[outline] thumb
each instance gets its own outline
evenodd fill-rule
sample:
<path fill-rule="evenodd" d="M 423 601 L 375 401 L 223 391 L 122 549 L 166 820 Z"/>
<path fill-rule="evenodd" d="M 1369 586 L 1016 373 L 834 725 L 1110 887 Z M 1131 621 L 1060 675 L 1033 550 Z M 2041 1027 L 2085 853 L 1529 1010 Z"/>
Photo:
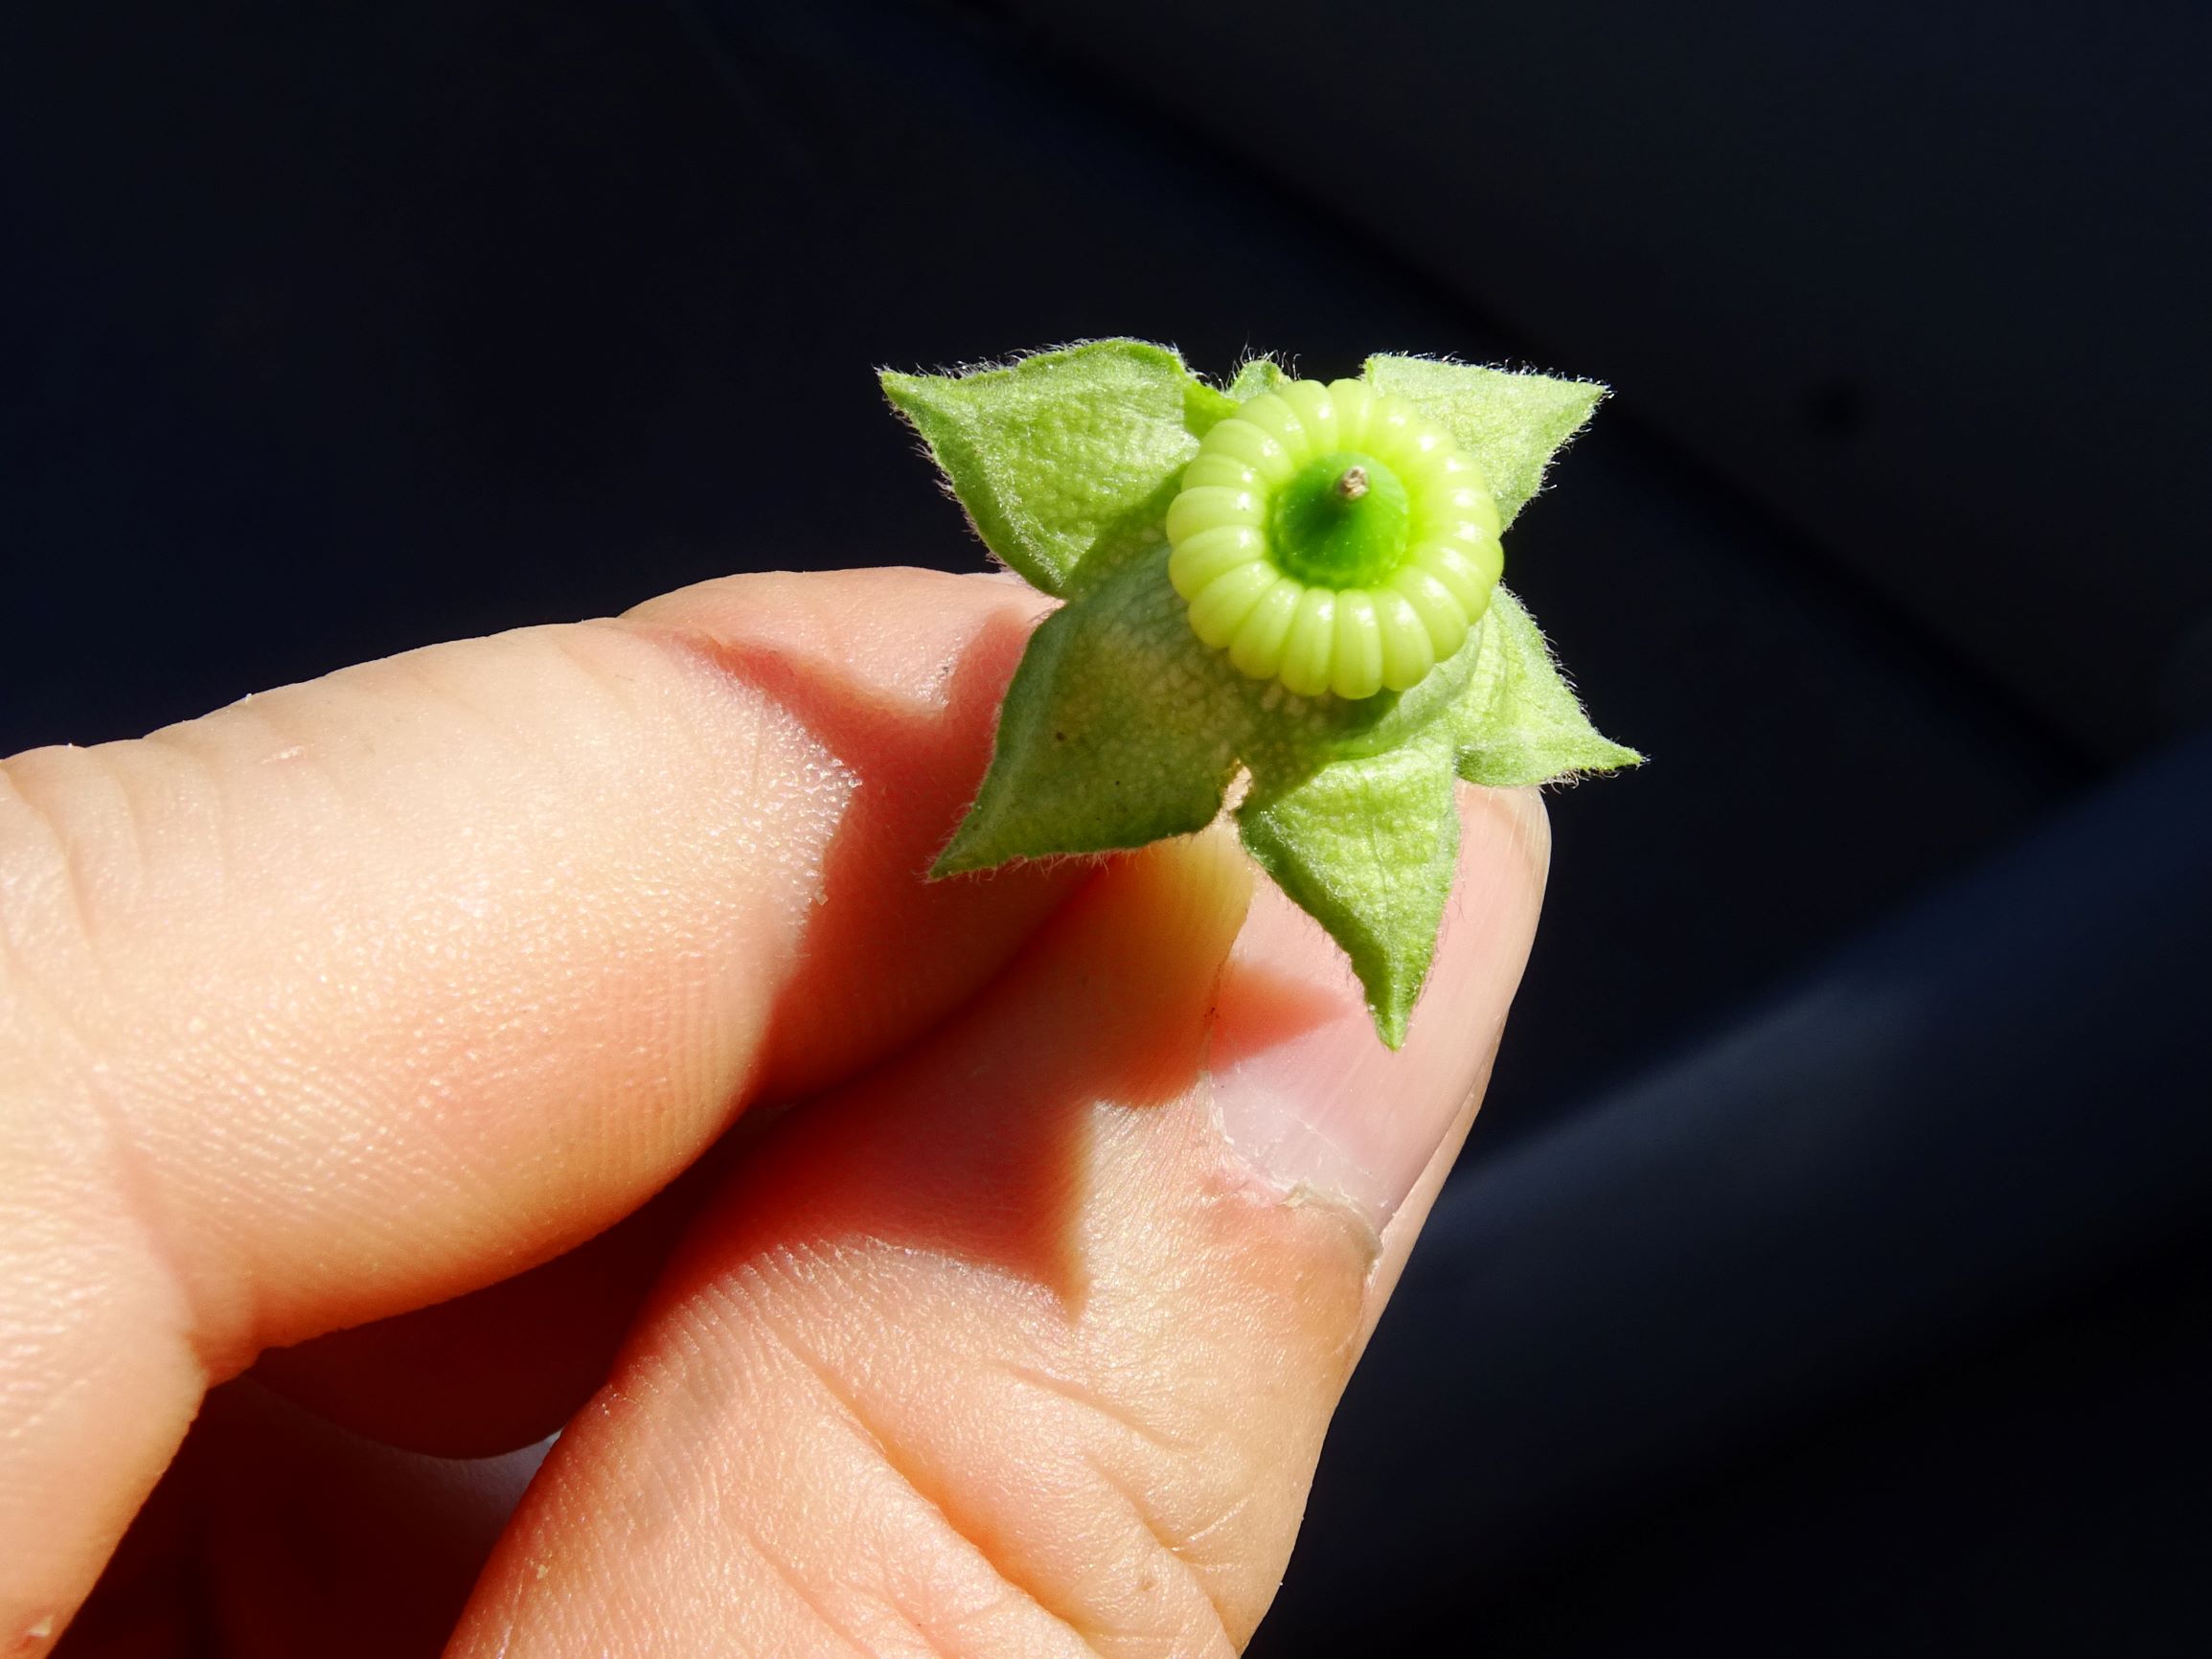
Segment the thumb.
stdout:
<path fill-rule="evenodd" d="M 1243 1647 L 1281 1580 L 1329 1415 L 1473 1110 L 1532 934 L 1548 843 L 1534 795 L 1467 792 L 1461 881 L 1428 992 L 1402 1052 L 1382 1050 L 1335 951 L 1216 833 L 1156 848 L 1104 868 L 958 1020 L 880 1069 L 794 1112 L 752 1151 L 669 1271 L 602 1397 L 567 1431 L 481 1580 L 453 1654 L 650 1651 L 1214 1654 Z"/>

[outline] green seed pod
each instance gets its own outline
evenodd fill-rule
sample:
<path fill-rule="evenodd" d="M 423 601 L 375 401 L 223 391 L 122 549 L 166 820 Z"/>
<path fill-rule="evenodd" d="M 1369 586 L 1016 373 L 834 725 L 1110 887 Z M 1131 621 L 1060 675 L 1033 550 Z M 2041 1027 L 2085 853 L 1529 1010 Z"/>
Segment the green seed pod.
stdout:
<path fill-rule="evenodd" d="M 1192 628 L 1251 679 L 1276 679 L 1293 693 L 1356 698 L 1409 690 L 1459 648 L 1487 607 L 1502 568 L 1499 511 L 1479 467 L 1406 400 L 1347 378 L 1330 383 L 1292 380 L 1249 400 L 1208 431 L 1167 514 L 1171 580 L 1188 605 Z"/>

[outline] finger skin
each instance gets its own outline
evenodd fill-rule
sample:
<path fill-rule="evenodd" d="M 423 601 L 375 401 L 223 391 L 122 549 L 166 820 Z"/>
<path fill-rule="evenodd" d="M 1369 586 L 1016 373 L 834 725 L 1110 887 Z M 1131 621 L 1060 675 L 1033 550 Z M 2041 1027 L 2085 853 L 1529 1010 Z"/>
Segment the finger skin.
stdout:
<path fill-rule="evenodd" d="M 627 618 L 435 648 L 261 696 L 135 743 L 28 752 L 0 770 L 0 1632 L 58 1630 L 184 1430 L 207 1382 L 237 1373 L 258 1351 L 467 1292 L 551 1258 L 631 1212 L 717 1137 L 749 1099 L 818 1085 L 901 1044 L 972 991 L 1057 903 L 1071 875 L 1049 869 L 942 889 L 921 879 L 983 771 L 996 703 L 1036 615 L 1036 601 L 1002 585 L 908 571 L 745 580 L 674 595 Z M 829 1020 L 822 963 L 864 974 Z"/>
<path fill-rule="evenodd" d="M 599 1398 L 566 1432 L 496 1552 L 449 1651 L 460 1659 L 563 1654 L 1223 1655 L 1243 1648 L 1281 1579 L 1328 1418 L 1469 1115 L 1527 949 L 1542 876 L 1541 807 L 1510 799 L 1471 807 L 1461 906 L 1406 1052 L 1371 1063 L 1365 1016 L 1309 989 L 1349 981 L 1332 945 L 1290 922 L 1265 889 L 1266 962 L 1230 961 L 1252 874 L 1219 831 L 1114 861 L 1057 915 L 988 990 L 922 1045 L 783 1119 L 742 1162 L 676 1259 Z M 1256 1168 L 1226 1139 L 1208 1079 L 1216 1033 L 1289 1042 L 1342 1024 L 1360 1040 L 1320 1072 L 1376 1091 L 1366 1108 L 1422 1115 L 1436 1149 L 1379 1234 L 1362 1208 Z"/>

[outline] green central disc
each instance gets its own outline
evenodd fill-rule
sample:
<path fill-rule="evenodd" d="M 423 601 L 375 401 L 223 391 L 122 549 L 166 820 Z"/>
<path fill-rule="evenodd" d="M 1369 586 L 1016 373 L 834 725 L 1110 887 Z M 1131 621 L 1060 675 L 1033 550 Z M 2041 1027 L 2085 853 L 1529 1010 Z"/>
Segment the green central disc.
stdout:
<path fill-rule="evenodd" d="M 1395 473 L 1371 456 L 1355 452 L 1338 452 L 1321 456 L 1304 466 L 1275 496 L 1268 539 L 1276 565 L 1308 585 L 1342 590 L 1375 585 L 1400 567 L 1405 558 L 1410 513 L 1406 489 Z"/>

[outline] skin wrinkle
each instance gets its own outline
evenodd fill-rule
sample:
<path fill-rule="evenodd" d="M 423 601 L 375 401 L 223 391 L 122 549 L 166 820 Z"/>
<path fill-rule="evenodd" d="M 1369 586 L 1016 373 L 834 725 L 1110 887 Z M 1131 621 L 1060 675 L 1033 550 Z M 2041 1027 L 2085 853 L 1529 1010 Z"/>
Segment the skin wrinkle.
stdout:
<path fill-rule="evenodd" d="M 718 1284 L 708 1289 L 702 1309 L 716 1314 L 726 1329 L 747 1331 L 780 1354 L 828 1406 L 816 1419 L 849 1444 L 876 1451 L 851 1412 L 835 1395 L 820 1387 L 821 1378 L 806 1367 L 801 1357 L 760 1323 L 744 1315 L 742 1301 Z M 894 1588 L 887 1585 L 874 1601 L 912 1642 L 901 1646 L 905 1650 L 925 1655 L 950 1654 L 942 1642 L 901 1602 Z M 673 1385 L 686 1394 L 697 1393 L 689 1378 L 699 1375 L 705 1368 L 726 1363 L 705 1345 L 697 1329 L 688 1321 L 676 1328 L 673 1338 L 675 1348 L 690 1363 L 673 1368 L 680 1379 Z M 718 1516 L 741 1508 L 746 1496 L 741 1489 L 731 1494 L 735 1501 L 718 1503 L 716 1511 Z M 992 1577 L 1000 1600 L 1020 1594 L 1002 1579 Z M 711 1412 L 714 1408 L 712 1398 L 700 1398 L 696 1403 Z M 898 1471 L 879 1456 L 876 1459 L 897 1479 Z"/>
<path fill-rule="evenodd" d="M 31 832 L 44 841 L 48 878 L 41 883 L 36 875 L 0 866 L 0 900 L 6 900 L 6 912 L 0 914 L 0 933 L 14 942 L 23 930 L 7 919 L 22 902 L 24 891 L 34 884 L 61 892 L 66 897 L 75 937 L 94 962 L 91 897 L 71 839 L 63 833 L 50 807 L 43 806 L 27 784 L 25 761 L 34 759 L 57 761 L 85 755 L 81 750 L 45 749 L 0 761 L 0 782 L 7 793 L 0 806 L 12 806 L 5 842 L 0 842 L 0 851 L 19 856 L 17 836 L 26 818 Z M 26 963 L 36 953 L 15 948 L 14 953 Z"/>
<path fill-rule="evenodd" d="M 203 1389 L 211 1373 L 209 1346 L 199 1338 L 190 1280 L 172 1245 L 173 1231 L 157 1171 L 135 1138 L 96 1048 L 73 1013 L 72 1001 L 26 974 L 29 989 L 47 1011 L 47 1032 L 58 1034 L 73 1052 L 57 1059 L 76 1074 L 76 1087 L 56 1076 L 42 1092 L 52 1111 L 78 1110 L 91 1125 L 102 1148 L 99 1158 L 111 1211 L 129 1231 L 138 1247 L 135 1255 L 151 1268 L 161 1284 L 154 1297 L 177 1317 L 173 1333 Z M 96 910 L 89 875 L 57 819 L 23 786 L 12 763 L 0 761 L 10 802 L 20 805 L 64 875 L 57 888 L 69 896 L 71 941 L 93 974 L 105 980 L 92 922 Z M 126 803 L 125 821 L 136 842 L 135 816 L 128 808 L 129 791 L 95 751 L 69 749 L 64 763 L 76 776 L 104 783 Z M 51 1391 L 40 1409 L 9 1424 L 10 1435 L 28 1438 L 60 1405 L 69 1389 Z M 14 896 L 22 887 L 11 875 L 0 883 L 0 895 Z M 14 938 L 17 927 L 0 922 L 0 934 Z M 12 854 L 17 845 L 11 832 L 4 846 Z M 80 1202 L 80 1215 L 91 1207 Z"/>
<path fill-rule="evenodd" d="M 177 1229 L 169 1210 L 159 1172 L 133 1136 L 127 1116 L 100 1077 L 98 1064 L 87 1065 L 81 1101 L 98 1122 L 105 1147 L 110 1191 L 116 1213 L 127 1223 L 138 1243 L 137 1258 L 153 1268 L 178 1319 L 172 1334 L 196 1374 L 198 1388 L 204 1391 L 218 1375 L 229 1375 L 218 1369 L 229 1356 L 222 1342 L 210 1331 L 188 1269 L 176 1251 Z"/>
<path fill-rule="evenodd" d="M 1172 1161 L 1179 1167 L 1192 1154 L 1196 1145 L 1210 1149 L 1197 1151 L 1196 1156 L 1204 1161 L 1212 1161 L 1212 1157 L 1219 1157 L 1219 1142 L 1203 1134 L 1203 1128 L 1195 1122 L 1195 1112 L 1190 1117 L 1190 1122 L 1186 1122 L 1186 1115 L 1174 1115 L 1174 1120 L 1161 1120 L 1153 1113 L 1145 1113 L 1141 1116 L 1148 1122 L 1175 1122 L 1172 1139 L 1158 1146 L 1170 1146 L 1180 1150 L 1161 1154 L 1165 1161 Z M 1365 1265 L 1365 1252 L 1354 1252 L 1359 1261 L 1345 1261 L 1345 1271 L 1352 1272 L 1356 1266 Z M 1202 1606 L 1210 1606 L 1210 1596 L 1201 1594 L 1194 1598 Z M 1343 1221 L 1332 1224 L 1332 1230 L 1339 1230 L 1342 1223 L 1354 1223 L 1352 1216 L 1343 1216 Z M 972 1272 L 979 1272 L 971 1267 L 962 1267 L 959 1279 L 965 1279 Z M 1343 1343 L 1336 1343 L 1331 1352 L 1343 1352 Z M 832 1266 L 838 1261 L 846 1261 L 842 1253 L 832 1259 Z M 814 1285 L 814 1274 L 808 1274 L 807 1285 Z M 1254 1208 L 1254 1213 L 1260 1213 L 1256 1206 L 1249 1206 L 1245 1203 L 1239 1203 L 1239 1208 Z M 1126 1202 L 1117 1200 L 1114 1207 L 1120 1210 L 1126 1207 Z M 1219 1520 L 1210 1523 L 1210 1532 L 1219 1524 Z M 1137 1198 L 1137 1208 L 1144 1208 L 1144 1202 Z M 1271 1210 L 1277 1206 L 1266 1206 Z"/>
<path fill-rule="evenodd" d="M 1109 1474 L 1088 1451 L 1079 1447 L 1076 1454 L 1089 1469 L 1103 1489 L 1112 1493 L 1137 1526 L 1148 1534 L 1161 1555 L 1172 1562 L 1190 1594 L 1211 1618 L 1206 1638 L 1201 1639 L 1207 1654 L 1228 1654 L 1233 1659 L 1236 1649 L 1227 1633 L 1227 1621 L 1212 1588 L 1207 1584 L 1200 1569 L 1172 1541 L 1148 1505 L 1141 1502 L 1135 1492 Z M 1190 1651 L 1181 1647 L 1182 1631 L 1162 1639 L 1174 1644 L 1168 1650 L 1181 1657 Z"/>
<path fill-rule="evenodd" d="M 901 1650 L 926 1655 L 938 1654 L 944 1650 L 909 1611 L 899 1604 L 897 1596 L 887 1588 L 873 1602 L 910 1639 L 900 1644 Z M 803 1371 L 801 1357 L 787 1351 L 779 1339 L 743 1315 L 743 1302 L 718 1286 L 710 1291 L 707 1307 L 721 1314 L 725 1325 L 765 1336 L 771 1346 Z M 689 1366 L 676 1368 L 681 1375 L 697 1375 L 718 1361 L 694 1325 L 687 1322 L 675 1328 L 674 1344 Z M 718 1502 L 715 1513 L 741 1527 L 765 1557 L 769 1547 L 742 1514 L 746 1494 L 741 1489 L 729 1494 L 732 1501 Z M 856 1444 L 860 1443 L 850 1412 L 833 1396 L 824 1395 L 831 1402 L 821 1420 Z M 864 1653 L 878 1650 L 823 1611 L 824 1620 Z M 713 1412 L 713 1398 L 700 1397 L 685 1382 L 676 1385 L 695 1397 L 702 1409 Z M 808 1602 L 819 1609 L 817 1599 L 810 1592 Z M 796 1582 L 799 1572 L 794 1565 L 788 1574 Z"/>
<path fill-rule="evenodd" d="M 1038 1367 L 1012 1362 L 1000 1368 L 1006 1375 L 1067 1402 L 1132 1436 L 1148 1449 L 1172 1457 L 1186 1456 L 1198 1448 L 1158 1434 L 1131 1413 L 1107 1398 L 1070 1380 L 1058 1377 Z M 1207 1648 L 1233 1652 L 1222 1609 L 1198 1566 L 1170 1538 L 1152 1511 L 1129 1487 L 1110 1474 L 1093 1454 L 1079 1446 L 1076 1451 L 1105 1489 L 1113 1492 L 1163 1554 L 1173 1559 L 1189 1587 L 1213 1619 L 1216 1639 Z M 1199 1536 L 1220 1523 L 1216 1522 L 1201 1530 Z"/>
<path fill-rule="evenodd" d="M 159 729 L 139 741 L 148 746 L 143 750 L 129 742 L 85 751 L 86 757 L 105 759 L 103 752 L 133 755 L 150 753 L 170 757 L 185 775 L 172 779 L 167 774 L 156 774 L 155 782 L 173 784 L 176 798 L 200 809 L 194 815 L 207 831 L 194 846 L 197 852 L 215 859 L 216 868 L 207 882 L 218 896 L 237 891 L 235 849 L 226 842 L 220 774 L 194 739 L 199 734 L 197 727 L 190 723 Z M 119 790 L 126 799 L 134 792 L 131 781 L 118 774 Z M 187 785 L 187 778 L 197 778 L 200 787 L 196 791 Z M 108 827 L 103 819 L 96 825 L 103 833 Z M 245 718 L 262 718 L 259 711 Z"/>
<path fill-rule="evenodd" d="M 143 1257 L 173 1286 L 187 1314 L 180 1336 L 203 1385 L 215 1374 L 229 1344 L 211 1331 L 203 1308 L 214 1300 L 199 1289 L 177 1246 L 177 1233 L 159 1175 L 130 1111 L 114 1087 L 112 1067 L 89 1061 L 82 1070 L 84 1088 L 74 1096 L 101 1124 L 112 1175 L 110 1191 L 141 1240 Z M 94 898 L 94 881 L 78 851 L 110 856 L 117 814 L 109 810 L 89 816 L 97 837 L 64 835 L 51 816 L 41 815 L 70 875 L 67 887 L 85 962 L 99 981 L 103 997 L 113 993 L 94 918 L 103 907 Z M 101 749 L 30 752 L 60 762 L 60 780 L 79 789 L 88 783 L 106 785 L 103 793 L 125 807 L 120 823 L 136 826 L 136 790 L 116 771 Z M 204 779 L 211 776 L 202 759 L 166 730 L 147 739 L 151 749 L 176 756 Z M 80 1037 L 89 1052 L 98 1052 L 86 1037 Z M 142 874 L 144 858 L 133 857 Z"/>
<path fill-rule="evenodd" d="M 741 1505 L 725 1505 L 720 1516 L 736 1529 L 744 1545 L 777 1581 L 781 1582 L 813 1618 L 840 1643 L 844 1650 L 869 1659 L 870 1649 L 829 1612 L 792 1568 L 774 1556 L 744 1516 Z"/>
<path fill-rule="evenodd" d="M 1291 1304 L 1305 1302 L 1315 1280 L 1362 1280 L 1375 1252 L 1375 1235 L 1357 1213 L 1328 1197 L 1309 1204 L 1256 1182 L 1201 1110 L 1188 1112 L 1186 1137 L 1203 1146 L 1201 1152 L 1182 1151 L 1172 1160 L 1179 1168 L 1195 1160 L 1204 1174 L 1183 1200 L 1202 1222 L 1202 1238 L 1252 1240 L 1274 1235 L 1278 1243 L 1257 1250 L 1262 1259 L 1301 1260 L 1308 1264 L 1291 1282 L 1271 1286 L 1270 1295 Z M 1262 1589 L 1247 1582 L 1252 1565 L 1231 1553 L 1201 1564 L 1199 1543 L 1234 1527 L 1259 1501 L 1267 1477 L 1266 1456 L 1237 1450 L 1237 1470 L 1225 1478 L 1237 1493 L 1174 1553 L 1196 1577 L 1232 1652 L 1241 1646 L 1271 1595 L 1272 1577 Z M 1333 1333 L 1311 1358 L 1301 1350 L 1297 1366 L 1311 1372 L 1327 1399 L 1337 1397 L 1350 1369 L 1348 1338 Z M 1193 1259 L 1192 1277 L 1161 1285 L 1158 1297 L 1169 1307 L 1207 1297 L 1206 1284 L 1217 1277 L 1211 1249 Z M 1298 1242 L 1284 1234 L 1283 1224 L 1301 1209 L 1313 1212 L 1297 1221 Z M 1214 1573 L 1226 1573 L 1230 1582 L 1219 1595 L 1213 1589 Z M 1310 1329 L 1290 1340 L 1303 1344 L 1317 1334 Z M 1238 1260 L 1254 1247 L 1248 1243 L 1237 1246 Z M 1289 1498 L 1293 1517 L 1304 1499 Z M 1188 1367 L 1191 1357 L 1177 1354 L 1177 1363 Z M 1231 1618 L 1231 1603 L 1240 1603 L 1239 1616 Z"/>
<path fill-rule="evenodd" d="M 447 665 L 440 654 L 432 650 L 409 652 L 368 665 L 357 670 L 366 681 L 383 677 L 403 678 L 426 694 L 432 705 L 449 714 L 462 715 L 504 748 L 523 753 L 532 746 L 508 713 L 493 714 L 463 691 L 464 676 L 439 674 Z M 523 639 L 546 640 L 560 629 L 550 625 L 492 636 L 491 645 L 510 648 Z M 350 670 L 343 670 L 324 684 L 335 686 Z M 557 647 L 555 656 L 562 654 Z"/>
<path fill-rule="evenodd" d="M 1047 1603 L 1035 1587 L 1015 1579 L 987 1548 L 954 1519 L 941 1494 L 924 1489 L 912 1460 L 885 1437 L 851 1395 L 834 1380 L 829 1367 L 767 1310 L 770 1298 L 762 1292 L 741 1299 L 734 1286 L 726 1291 L 731 1307 L 741 1318 L 749 1311 L 750 1323 L 811 1376 L 841 1412 L 850 1428 L 871 1448 L 878 1460 L 939 1518 L 947 1534 L 959 1540 L 998 1580 L 1076 1640 L 1083 1652 L 1106 1659 L 1083 1622 Z M 767 1290 L 765 1273 L 757 1263 L 748 1263 L 742 1272 Z"/>
<path fill-rule="evenodd" d="M 1040 1368 L 1015 1363 L 1001 1368 L 1008 1375 L 1080 1406 L 1130 1433 L 1150 1448 L 1169 1454 L 1182 1454 L 1194 1449 L 1186 1443 L 1177 1442 L 1152 1429 L 1131 1413 L 1072 1380 L 1054 1376 Z"/>
<path fill-rule="evenodd" d="M 1197 1546 L 1214 1534 L 1235 1526 L 1252 1506 L 1253 1492 L 1248 1489 L 1241 1492 L 1213 1519 L 1185 1538 L 1182 1550 L 1186 1559 L 1198 1554 Z M 1193 1562 L 1195 1569 L 1200 1568 L 1200 1563 Z"/>
<path fill-rule="evenodd" d="M 59 1064 L 73 1064 L 86 1077 L 96 1076 L 103 1064 L 93 1057 L 96 1051 L 75 1010 L 28 967 L 31 952 L 23 951 L 5 906 L 0 904 L 0 966 L 6 970 L 0 979 L 0 1013 L 26 1015 L 33 1001 L 41 1012 L 40 1021 L 0 1026 L 0 1040 L 13 1036 L 26 1051 L 17 1061 L 7 1066 L 0 1076 L 20 1080 L 34 1076 L 34 1058 L 30 1053 L 29 1031 L 35 1031 L 52 1044 L 63 1045 L 72 1051 L 66 1057 L 57 1057 Z"/>
<path fill-rule="evenodd" d="M 0 1375 L 5 1375 L 5 1397 L 11 1412 L 6 1440 L 26 1440 L 76 1398 L 105 1378 L 99 1369 L 79 1369 L 53 1385 L 35 1385 L 16 1379 L 13 1373 L 43 1340 L 46 1347 L 68 1347 L 80 1332 L 76 1318 L 88 1300 L 82 1289 L 64 1289 L 53 1298 L 42 1321 L 23 1321 L 14 1325 L 7 1357 L 12 1362 Z M 40 1282 L 33 1276 L 23 1282 L 34 1286 Z"/>

